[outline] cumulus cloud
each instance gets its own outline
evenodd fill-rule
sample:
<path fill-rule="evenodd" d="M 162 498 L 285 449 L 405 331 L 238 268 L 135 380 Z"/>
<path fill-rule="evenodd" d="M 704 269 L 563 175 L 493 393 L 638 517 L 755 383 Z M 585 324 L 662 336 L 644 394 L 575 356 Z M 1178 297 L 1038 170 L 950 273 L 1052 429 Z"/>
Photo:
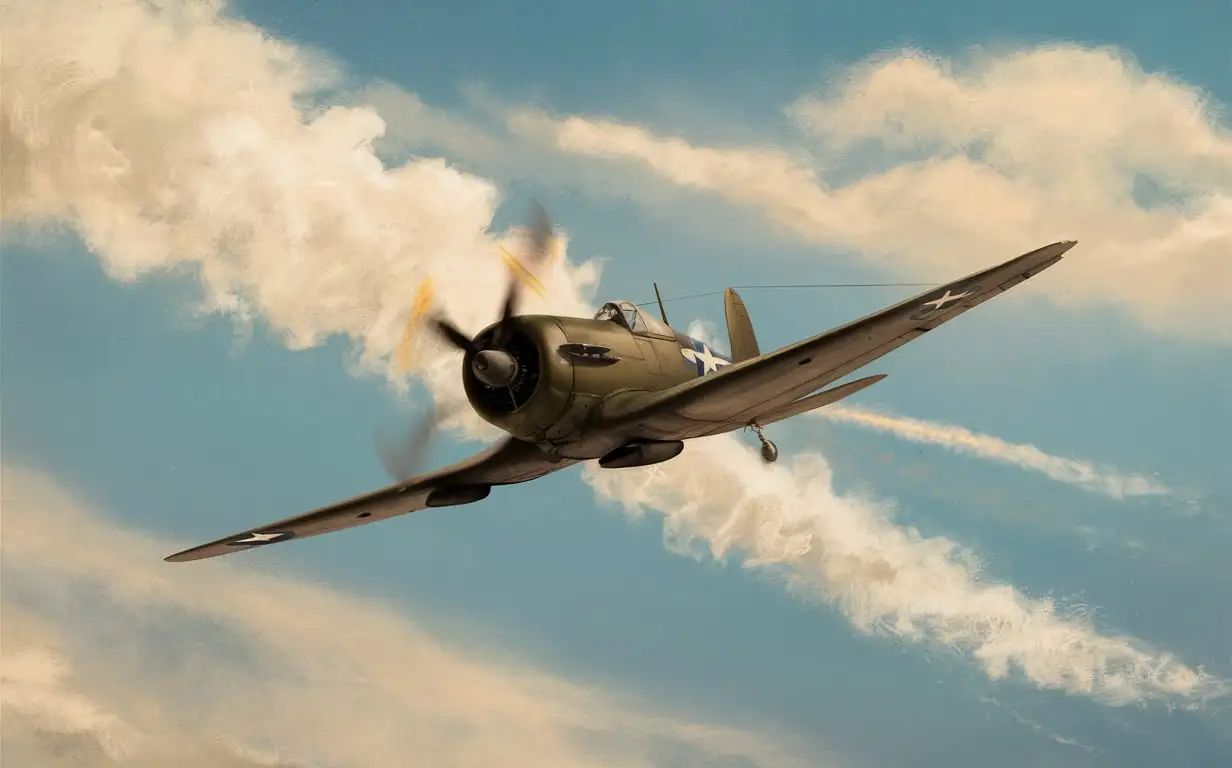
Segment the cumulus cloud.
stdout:
<path fill-rule="evenodd" d="M 795 237 L 871 257 L 882 267 L 913 276 L 959 275 L 1052 241 L 1077 238 L 1081 244 L 1064 266 L 1029 285 L 1059 302 L 1120 306 L 1154 331 L 1225 343 L 1232 342 L 1232 258 L 1232 134 L 1202 92 L 1172 78 L 1142 70 L 1120 51 L 1065 45 L 947 60 L 912 51 L 878 57 L 837 73 L 827 88 L 799 99 L 786 109 L 805 135 L 799 146 L 706 147 L 611 118 L 557 117 L 536 108 L 511 109 L 506 120 L 512 132 L 565 153 L 639 166 L 663 181 L 755 209 Z"/>
<path fill-rule="evenodd" d="M 402 381 L 389 363 L 418 280 L 431 274 L 442 306 L 465 328 L 476 329 L 494 317 L 506 278 L 496 252 L 497 235 L 487 232 L 497 194 L 491 183 L 427 158 L 386 169 L 371 150 L 384 122 L 374 109 L 315 105 L 327 72 L 309 53 L 269 38 L 250 25 L 230 20 L 213 4 L 167 4 L 174 13 L 123 0 L 95 3 L 54 1 L 22 7 L 6 19 L 3 106 L 5 221 L 63 221 L 74 227 L 117 279 L 132 280 L 156 270 L 188 270 L 203 286 L 202 308 L 268 324 L 295 348 L 341 333 L 356 342 L 360 367 Z M 1195 701 L 1211 694 L 1216 683 L 1171 656 L 1065 616 L 1051 604 L 982 578 L 973 556 L 945 538 L 924 538 L 889 521 L 885 504 L 834 494 L 824 459 L 807 455 L 792 465 L 766 468 L 734 437 L 699 441 L 671 464 L 646 470 L 585 473 L 597 492 L 635 512 L 652 507 L 664 513 L 668 535 L 681 547 L 703 543 L 715 556 L 743 552 L 748 564 L 773 568 L 799 590 L 837 605 L 860 629 L 890 632 L 910 642 L 945 643 L 973 656 L 993 678 L 1016 673 L 1028 682 L 1119 703 L 1156 699 Z M 833 209 L 815 174 L 777 150 L 738 154 L 658 139 L 637 128 L 575 120 L 558 126 L 562 148 L 585 152 L 596 141 L 614 154 L 647 155 L 675 178 L 789 206 L 798 221 L 821 221 L 827 229 L 876 218 L 847 204 Z M 565 257 L 540 278 L 549 290 L 544 301 L 530 295 L 529 308 L 575 314 L 589 310 L 583 297 L 598 273 Z M 424 347 L 415 370 L 440 402 L 462 403 L 455 353 Z M 267 591 L 221 589 L 255 614 L 277 608 Z M 296 620 L 306 636 L 327 629 L 322 619 L 343 609 L 335 600 Z M 142 593 L 173 588 L 172 576 L 152 570 Z M 474 435 L 492 434 L 472 415 L 458 424 Z M 102 554 L 86 555 L 60 567 L 83 568 Z M 244 625 L 270 643 L 285 642 L 259 627 Z M 378 743 L 396 738 L 377 727 Z M 342 645 L 331 633 L 319 642 Z"/>
<path fill-rule="evenodd" d="M 560 678 L 502 653 L 499 661 L 468 637 L 459 644 L 380 602 L 322 586 L 258 572 L 233 561 L 170 570 L 158 557 L 170 544 L 116 526 L 41 472 L 4 466 L 4 624 L 0 675 L 6 757 L 31 756 L 23 765 L 159 766 L 398 765 L 412 759 L 432 765 L 662 765 L 669 754 L 763 765 L 835 764 L 825 753 L 806 757 L 803 745 L 784 733 L 747 731 L 682 718 L 627 693 Z"/>
<path fill-rule="evenodd" d="M 503 241 L 516 253 L 519 232 L 488 232 L 498 195 L 493 184 L 428 157 L 385 169 L 371 147 L 385 123 L 372 108 L 304 107 L 338 80 L 319 57 L 224 16 L 218 3 L 168 2 L 163 9 L 132 0 L 91 3 L 51 0 L 12 9 L 5 22 L 2 102 L 4 221 L 31 225 L 57 220 L 71 222 L 113 277 L 130 282 L 155 271 L 194 272 L 204 290 L 200 310 L 267 322 L 293 349 L 310 346 L 331 335 L 344 334 L 357 342 L 359 368 L 402 379 L 387 362 L 399 342 L 417 289 L 430 276 L 437 299 L 461 327 L 476 331 L 496 319 L 507 278 L 496 246 Z M 526 296 L 526 310 L 586 311 L 582 295 L 597 280 L 597 266 L 558 259 L 542 271 L 548 297 Z M 452 375 L 457 353 L 422 339 L 416 370 L 431 381 Z M 470 418 L 469 429 L 484 435 L 484 425 Z"/>
<path fill-rule="evenodd" d="M 956 452 L 1039 472 L 1054 480 L 1119 499 L 1130 497 L 1166 495 L 1172 492 L 1166 485 L 1147 477 L 1122 473 L 1113 468 L 1097 466 L 1089 462 L 1049 454 L 1032 445 L 1010 443 L 994 436 L 977 433 L 959 426 L 903 417 L 860 406 L 836 404 L 814 412 L 815 416 L 831 421 L 884 432 L 910 441 L 941 446 Z"/>

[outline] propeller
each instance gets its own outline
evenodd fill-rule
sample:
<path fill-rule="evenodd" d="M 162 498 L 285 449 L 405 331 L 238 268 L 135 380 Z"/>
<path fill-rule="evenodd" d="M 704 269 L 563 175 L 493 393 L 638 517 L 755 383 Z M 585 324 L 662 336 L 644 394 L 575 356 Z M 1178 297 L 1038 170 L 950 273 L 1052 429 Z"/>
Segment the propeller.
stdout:
<path fill-rule="evenodd" d="M 514 270 L 502 306 L 500 318 L 488 344 L 480 345 L 443 315 L 433 315 L 428 323 L 443 340 L 465 353 L 474 353 L 470 367 L 477 379 L 489 387 L 509 389 L 513 398 L 512 387 L 518 372 L 518 361 L 504 349 L 509 340 L 512 329 L 511 318 L 516 315 L 519 298 L 519 285 L 527 279 Z M 529 230 L 530 251 L 525 259 L 533 265 L 541 263 L 549 251 L 553 233 L 552 225 L 543 207 L 536 202 L 532 206 Z M 520 264 L 522 272 L 530 274 L 530 270 Z"/>
<path fill-rule="evenodd" d="M 545 210 L 538 202 L 532 202 L 529 231 L 530 237 L 530 251 L 527 255 L 527 261 L 534 265 L 542 263 L 552 241 L 553 228 Z M 522 280 L 516 272 L 511 277 L 502 311 L 500 323 L 494 335 L 494 343 L 496 347 L 504 346 L 510 327 L 508 320 L 515 315 L 520 293 L 518 288 Z"/>
<path fill-rule="evenodd" d="M 386 472 L 397 482 L 406 481 L 420 474 L 422 467 L 430 452 L 432 442 L 441 423 L 450 418 L 458 412 L 459 408 L 453 405 L 440 408 L 430 403 L 426 411 L 411 429 L 400 435 L 394 435 L 378 427 L 374 436 L 378 456 Z"/>
<path fill-rule="evenodd" d="M 529 231 L 530 250 L 523 263 L 501 246 L 501 250 L 512 275 L 502 306 L 500 318 L 489 343 L 482 346 L 447 318 L 430 310 L 434 291 L 430 280 L 424 282 L 417 294 L 395 355 L 398 368 L 405 372 L 411 368 L 411 341 L 414 331 L 422 320 L 446 342 L 465 353 L 473 353 L 471 367 L 476 378 L 487 386 L 508 389 L 515 408 L 517 404 L 513 388 L 519 368 L 516 358 L 504 349 L 512 330 L 511 318 L 517 314 L 520 284 L 526 284 L 542 296 L 543 288 L 530 269 L 542 263 L 549 254 L 553 241 L 552 225 L 543 207 L 534 201 L 531 211 Z M 457 413 L 460 406 L 438 407 L 432 403 L 410 430 L 394 435 L 378 427 L 374 436 L 376 451 L 385 471 L 397 482 L 404 482 L 420 474 L 440 424 Z"/>

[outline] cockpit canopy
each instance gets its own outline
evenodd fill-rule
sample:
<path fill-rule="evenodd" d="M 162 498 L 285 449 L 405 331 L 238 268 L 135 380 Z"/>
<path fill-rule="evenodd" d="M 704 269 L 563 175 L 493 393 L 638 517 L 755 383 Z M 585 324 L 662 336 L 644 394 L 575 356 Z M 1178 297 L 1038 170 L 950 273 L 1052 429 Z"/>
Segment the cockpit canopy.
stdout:
<path fill-rule="evenodd" d="M 595 315 L 594 320 L 607 320 L 619 323 L 629 329 L 635 334 L 660 336 L 674 338 L 675 334 L 671 328 L 648 313 L 644 312 L 636 305 L 625 301 L 605 303 Z"/>

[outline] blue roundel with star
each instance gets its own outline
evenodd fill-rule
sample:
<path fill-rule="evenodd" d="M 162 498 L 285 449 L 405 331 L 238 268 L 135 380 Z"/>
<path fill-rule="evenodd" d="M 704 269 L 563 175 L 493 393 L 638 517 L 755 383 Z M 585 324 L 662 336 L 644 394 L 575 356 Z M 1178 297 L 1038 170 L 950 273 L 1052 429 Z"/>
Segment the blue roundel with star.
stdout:
<path fill-rule="evenodd" d="M 287 530 L 252 532 L 242 534 L 225 543 L 229 546 L 238 546 L 249 547 L 262 546 L 287 540 L 295 537 L 295 532 Z"/>
<path fill-rule="evenodd" d="M 715 352 L 705 343 L 694 339 L 690 339 L 691 347 L 681 347 L 680 352 L 685 361 L 695 366 L 697 376 L 702 376 L 716 372 L 722 367 L 733 363 L 730 359 Z"/>

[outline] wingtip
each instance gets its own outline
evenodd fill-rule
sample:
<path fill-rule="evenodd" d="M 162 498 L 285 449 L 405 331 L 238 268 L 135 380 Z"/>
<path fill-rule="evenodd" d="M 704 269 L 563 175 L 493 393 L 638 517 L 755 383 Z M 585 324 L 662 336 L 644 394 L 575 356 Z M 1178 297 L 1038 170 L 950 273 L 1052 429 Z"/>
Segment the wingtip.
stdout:
<path fill-rule="evenodd" d="M 874 374 L 848 383 L 855 388 L 855 393 L 878 383 L 887 378 L 888 374 L 882 373 Z"/>
<path fill-rule="evenodd" d="M 164 562 L 175 563 L 187 562 L 202 559 L 203 555 L 199 553 L 200 547 L 196 547 L 171 554 L 163 558 Z"/>

